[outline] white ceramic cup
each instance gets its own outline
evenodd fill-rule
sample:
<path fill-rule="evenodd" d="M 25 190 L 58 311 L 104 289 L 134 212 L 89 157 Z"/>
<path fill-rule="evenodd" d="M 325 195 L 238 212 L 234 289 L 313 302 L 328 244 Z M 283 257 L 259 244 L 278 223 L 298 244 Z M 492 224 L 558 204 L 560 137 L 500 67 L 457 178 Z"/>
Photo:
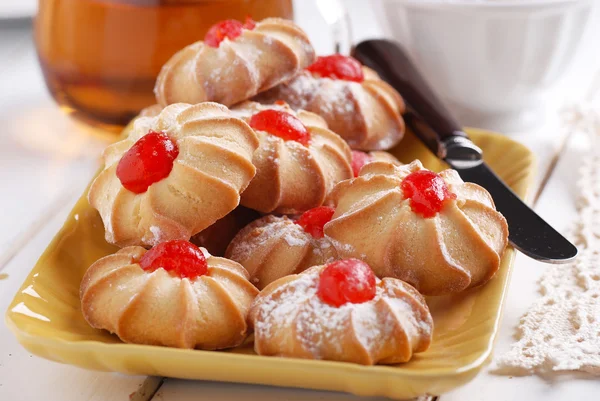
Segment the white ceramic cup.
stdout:
<path fill-rule="evenodd" d="M 384 0 L 373 0 L 372 4 L 387 36 L 397 40 L 405 46 L 429 82 L 457 115 L 463 124 L 485 128 L 512 131 L 525 128 L 540 122 L 548 91 L 568 69 L 580 47 L 580 41 L 600 2 L 595 0 Z M 589 50 L 599 52 L 598 47 Z M 600 46 L 600 38 L 595 42 Z"/>

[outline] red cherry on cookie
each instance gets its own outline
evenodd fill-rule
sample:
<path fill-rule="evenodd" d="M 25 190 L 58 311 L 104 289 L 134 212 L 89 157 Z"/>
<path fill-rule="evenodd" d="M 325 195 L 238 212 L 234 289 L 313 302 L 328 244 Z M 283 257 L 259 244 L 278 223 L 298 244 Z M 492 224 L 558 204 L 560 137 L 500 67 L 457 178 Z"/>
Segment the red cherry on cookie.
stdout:
<path fill-rule="evenodd" d="M 304 230 L 306 232 L 318 239 L 324 237 L 323 229 L 324 225 L 330 221 L 335 211 L 334 209 L 330 207 L 321 206 L 309 210 L 305 212 L 296 220 L 296 224 L 300 225 Z"/>
<path fill-rule="evenodd" d="M 426 218 L 433 217 L 442 210 L 444 203 L 450 199 L 456 199 L 456 195 L 450 192 L 444 180 L 437 174 L 428 170 L 420 170 L 410 174 L 402 181 L 401 186 L 405 198 L 410 199 L 411 209 Z"/>
<path fill-rule="evenodd" d="M 268 109 L 253 115 L 250 119 L 249 124 L 253 129 L 267 132 L 285 140 L 292 140 L 300 143 L 306 146 L 309 142 L 310 138 L 310 134 L 304 125 L 301 120 L 289 113 L 283 111 Z"/>
<path fill-rule="evenodd" d="M 376 291 L 376 279 L 374 274 L 369 265 L 364 262 L 357 259 L 344 259 L 328 264 L 325 269 L 321 272 L 318 285 L 317 294 L 322 301 L 330 305 L 337 307 L 349 302 L 356 304 L 367 302 L 375 297 Z"/>
<path fill-rule="evenodd" d="M 243 24 L 239 21 L 233 19 L 221 21 L 213 25 L 208 31 L 205 36 L 204 41 L 208 46 L 218 48 L 221 42 L 226 38 L 233 40 L 241 35 L 244 29 L 253 30 L 257 24 L 251 18 L 247 17 L 245 23 Z"/>
<path fill-rule="evenodd" d="M 351 57 L 338 54 L 327 56 L 321 56 L 311 65 L 306 69 L 314 75 L 335 79 L 358 82 L 364 81 L 364 76 L 362 66 L 359 61 Z"/>
<path fill-rule="evenodd" d="M 208 273 L 208 266 L 203 252 L 196 245 L 184 240 L 173 240 L 158 244 L 143 255 L 139 262 L 141 268 L 148 272 L 152 272 L 160 268 L 162 268 L 171 273 L 176 275 L 181 278 L 186 278 L 193 279 Z"/>
<path fill-rule="evenodd" d="M 374 159 L 367 153 L 360 151 L 352 150 L 352 160 L 351 164 L 354 175 L 354 177 L 358 177 L 359 174 L 362 167 Z"/>
<path fill-rule="evenodd" d="M 129 190 L 137 194 L 145 192 L 150 185 L 167 177 L 170 173 L 173 167 L 173 163 L 179 153 L 178 145 L 165 133 L 161 132 L 149 131 L 149 133 L 140 138 L 121 158 L 117 166 L 116 174 L 124 187 Z"/>

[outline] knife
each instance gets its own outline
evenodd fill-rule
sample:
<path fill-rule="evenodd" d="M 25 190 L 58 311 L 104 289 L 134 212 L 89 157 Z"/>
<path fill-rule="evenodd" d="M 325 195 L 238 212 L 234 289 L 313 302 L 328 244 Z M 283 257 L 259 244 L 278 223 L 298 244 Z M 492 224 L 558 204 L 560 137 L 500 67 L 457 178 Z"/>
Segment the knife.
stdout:
<path fill-rule="evenodd" d="M 526 255 L 541 262 L 552 263 L 566 263 L 573 260 L 577 255 L 578 251 L 576 247 L 547 223 L 531 209 L 509 188 L 500 179 L 483 160 L 482 150 L 471 141 L 453 116 L 426 82 L 400 45 L 386 40 L 368 40 L 360 43 L 353 49 L 353 56 L 366 66 L 374 70 L 386 81 L 399 92 L 407 103 L 409 110 L 405 117 L 407 124 L 431 151 L 457 171 L 463 180 L 479 184 L 490 192 L 497 208 L 506 218 L 509 226 L 509 241 L 517 249 Z"/>

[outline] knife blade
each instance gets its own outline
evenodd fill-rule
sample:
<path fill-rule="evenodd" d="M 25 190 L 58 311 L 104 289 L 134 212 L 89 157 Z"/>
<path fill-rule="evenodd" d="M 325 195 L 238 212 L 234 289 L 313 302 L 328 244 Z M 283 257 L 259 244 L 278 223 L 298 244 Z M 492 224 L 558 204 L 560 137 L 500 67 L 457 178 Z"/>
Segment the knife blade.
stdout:
<path fill-rule="evenodd" d="M 359 43 L 353 50 L 353 56 L 366 66 L 376 71 L 383 80 L 387 82 L 399 92 L 407 103 L 408 111 L 405 117 L 406 123 L 431 151 L 457 171 L 463 180 L 476 183 L 489 191 L 499 212 L 503 214 L 507 220 L 509 228 L 509 241 L 517 249 L 531 258 L 548 263 L 566 263 L 572 261 L 578 254 L 577 248 L 531 209 L 484 163 L 482 150 L 471 141 L 453 116 L 418 71 L 404 49 L 398 44 L 385 40 L 369 40 Z"/>

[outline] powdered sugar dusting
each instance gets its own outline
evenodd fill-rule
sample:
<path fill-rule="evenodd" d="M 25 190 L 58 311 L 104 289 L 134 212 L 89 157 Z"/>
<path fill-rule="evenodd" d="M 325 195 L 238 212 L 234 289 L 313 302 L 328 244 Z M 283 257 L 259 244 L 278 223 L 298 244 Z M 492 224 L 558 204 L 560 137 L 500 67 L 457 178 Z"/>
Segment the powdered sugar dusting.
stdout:
<path fill-rule="evenodd" d="M 284 100 L 294 109 L 307 109 L 308 104 L 311 102 L 313 97 L 317 92 L 319 88 L 319 81 L 314 78 L 307 72 L 303 72 L 295 78 L 288 82 L 280 85 L 264 93 L 258 95 L 254 100 L 264 103 L 273 103 L 278 100 Z"/>
<path fill-rule="evenodd" d="M 386 300 L 395 314 L 399 321 L 402 321 L 404 329 L 409 339 L 414 338 L 418 338 L 419 332 L 419 324 L 417 320 L 411 305 L 407 303 L 404 299 L 394 298 L 387 298 Z M 430 326 L 426 325 L 426 331 L 430 331 Z"/>
<path fill-rule="evenodd" d="M 269 216 L 252 223 L 253 229 L 246 233 L 245 237 L 235 237 L 232 243 L 230 258 L 237 261 L 241 261 L 248 258 L 259 249 L 266 246 L 271 241 L 281 239 L 287 243 L 290 247 L 300 247 L 308 245 L 310 238 L 298 227 L 286 217 Z"/>
<path fill-rule="evenodd" d="M 162 242 L 163 234 L 161 230 L 158 226 L 151 225 L 149 228 L 149 233 L 147 233 L 143 236 L 142 241 L 145 243 L 149 245 L 154 246 Z"/>
<path fill-rule="evenodd" d="M 308 243 L 307 238 L 307 237 L 303 235 L 299 235 L 299 233 L 295 231 L 287 231 L 283 233 L 283 238 L 286 243 L 290 246 L 304 246 Z"/>
<path fill-rule="evenodd" d="M 289 219 L 281 219 L 281 220 L 271 224 L 266 225 L 262 227 L 262 233 L 261 237 L 266 241 L 273 238 L 282 238 L 289 246 L 296 247 L 300 247 L 308 245 L 309 240 L 308 236 L 301 230 L 296 228 Z"/>
<path fill-rule="evenodd" d="M 313 255 L 315 255 L 317 260 L 322 262 L 318 264 L 326 264 L 332 262 L 337 259 L 337 253 L 328 238 L 313 239 L 312 242 L 313 247 L 312 249 Z"/>
<path fill-rule="evenodd" d="M 389 340 L 393 330 L 393 316 L 387 314 L 380 316 L 374 302 L 367 302 L 367 303 L 356 305 L 357 309 L 356 313 L 354 314 L 353 327 L 356 334 L 356 337 L 365 349 L 372 353 L 384 343 Z M 379 301 L 382 294 L 378 293 Z M 382 289 L 378 286 L 378 290 Z"/>
<path fill-rule="evenodd" d="M 358 111 L 355 108 L 355 103 L 352 99 L 353 96 L 359 96 L 362 92 L 358 83 L 326 78 L 313 77 L 310 73 L 304 72 L 292 80 L 285 84 L 280 85 L 272 90 L 258 96 L 257 100 L 263 102 L 272 103 L 278 100 L 285 100 L 294 110 L 303 109 L 316 112 L 319 115 L 352 120 Z"/>
<path fill-rule="evenodd" d="M 266 35 L 264 35 L 262 39 L 264 44 L 268 46 L 272 45 L 274 41 L 273 37 Z"/>
<path fill-rule="evenodd" d="M 322 267 L 315 267 L 306 271 L 295 280 L 283 285 L 266 296 L 257 300 L 256 307 L 258 311 L 255 323 L 255 335 L 258 341 L 265 338 L 287 347 L 291 343 L 297 342 L 317 360 L 333 355 L 343 355 L 344 338 L 355 338 L 370 355 L 374 355 L 384 344 L 392 343 L 398 339 L 392 337 L 398 320 L 410 338 L 418 338 L 419 334 L 415 315 L 408 303 L 402 300 L 398 300 L 387 294 L 381 282 L 378 278 L 376 296 L 370 301 L 359 304 L 348 303 L 338 307 L 331 306 L 321 301 L 317 293 L 319 277 Z M 385 299 L 390 308 L 382 308 L 378 305 Z M 389 313 L 391 307 L 394 313 Z"/>
<path fill-rule="evenodd" d="M 295 317 L 298 306 L 304 303 L 312 296 L 316 296 L 316 288 L 315 284 L 308 275 L 303 275 L 290 285 L 285 285 L 275 293 L 259 299 L 256 305 L 259 309 L 254 327 L 256 337 L 270 338 L 274 336 L 276 330 L 280 327 L 285 327 L 290 328 Z M 278 294 L 280 299 L 274 299 L 273 294 Z"/>
<path fill-rule="evenodd" d="M 329 109 L 329 112 L 338 117 L 350 120 L 354 118 L 357 111 L 355 108 L 355 104 L 351 97 L 353 96 L 359 99 L 361 95 L 362 91 L 358 90 L 360 84 L 353 82 L 334 80 L 327 78 L 320 78 L 324 81 L 323 88 L 319 94 L 322 104 L 322 108 Z"/>
<path fill-rule="evenodd" d="M 333 238 L 329 237 L 327 237 L 331 243 L 341 255 L 352 255 L 356 253 L 356 250 L 354 246 L 350 244 L 344 243 L 341 242 Z"/>
<path fill-rule="evenodd" d="M 327 78 L 315 77 L 308 72 L 304 72 L 289 82 L 280 86 L 257 97 L 258 100 L 264 102 L 273 102 L 280 99 L 288 102 L 293 109 L 302 109 L 314 111 L 321 115 L 325 114 L 342 118 L 352 119 L 357 111 L 352 97 L 360 97 L 362 92 L 359 83 Z"/>

